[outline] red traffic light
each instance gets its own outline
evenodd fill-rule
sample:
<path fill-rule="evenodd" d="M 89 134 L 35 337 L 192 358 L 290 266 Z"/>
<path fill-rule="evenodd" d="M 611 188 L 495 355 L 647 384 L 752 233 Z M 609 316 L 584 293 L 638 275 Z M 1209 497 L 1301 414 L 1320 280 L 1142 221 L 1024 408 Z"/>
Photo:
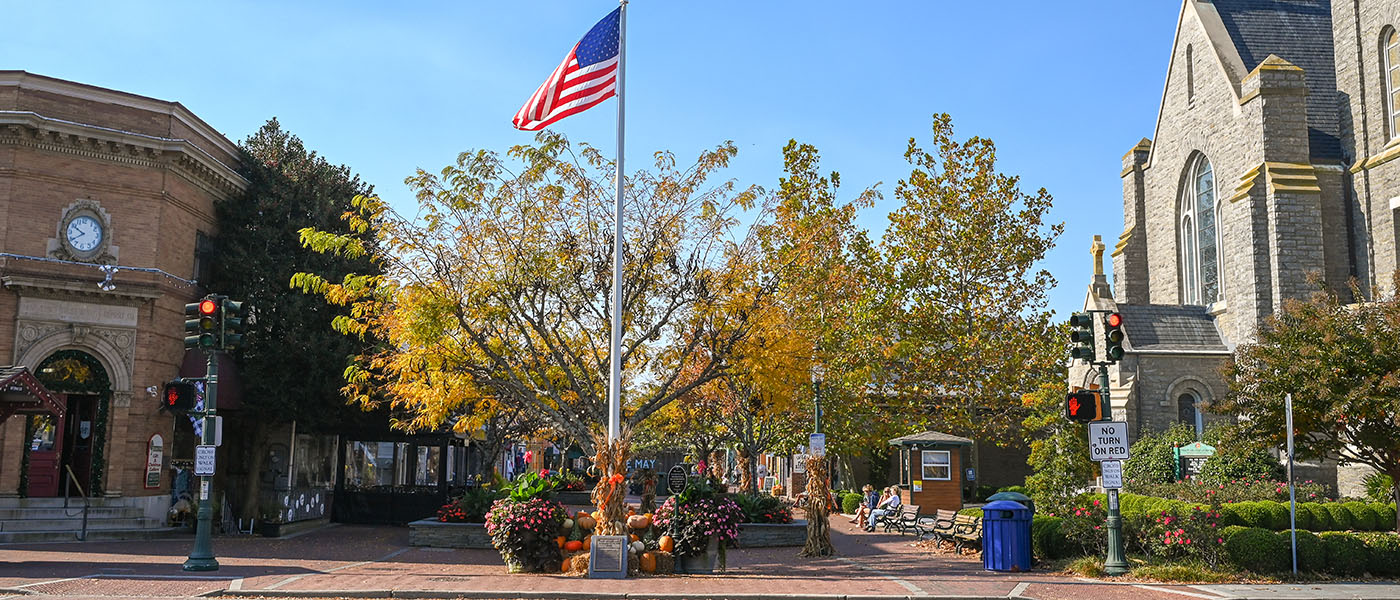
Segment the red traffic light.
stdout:
<path fill-rule="evenodd" d="M 213 299 L 204 299 L 199 304 L 199 311 L 201 315 L 212 315 L 216 312 L 218 305 Z"/>
<path fill-rule="evenodd" d="M 177 387 L 171 386 L 166 389 L 166 404 L 168 407 L 172 407 L 178 404 L 181 398 L 181 392 Z"/>
<path fill-rule="evenodd" d="M 1123 321 L 1122 317 L 1120 313 L 1110 313 L 1106 318 L 1106 323 L 1108 327 L 1119 327 L 1122 325 Z"/>
<path fill-rule="evenodd" d="M 1097 392 L 1089 391 L 1078 391 L 1067 394 L 1066 403 L 1066 416 L 1069 421 L 1080 423 L 1085 423 L 1102 420 L 1103 416 L 1101 410 L 1100 397 Z"/>

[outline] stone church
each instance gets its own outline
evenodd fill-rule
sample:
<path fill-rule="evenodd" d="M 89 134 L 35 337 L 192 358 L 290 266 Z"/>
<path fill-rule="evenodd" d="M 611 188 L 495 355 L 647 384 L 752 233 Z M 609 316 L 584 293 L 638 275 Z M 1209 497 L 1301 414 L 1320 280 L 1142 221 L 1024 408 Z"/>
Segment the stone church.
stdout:
<path fill-rule="evenodd" d="M 1238 344 L 1252 341 L 1259 326 L 1289 298 L 1304 298 L 1311 292 L 1310 273 L 1320 274 L 1328 285 L 1345 293 L 1354 278 L 1366 293 L 1392 294 L 1391 275 L 1397 268 L 1397 212 L 1400 201 L 1400 103 L 1400 0 L 1183 0 L 1153 137 L 1133 144 L 1122 161 L 1124 230 L 1112 249 L 1113 279 L 1111 288 L 1099 265 L 1085 301 L 1086 309 L 1118 310 L 1125 318 L 1127 356 L 1109 374 L 1115 418 L 1127 421 L 1134 435 L 1183 422 L 1202 428 L 1206 419 L 1197 408 L 1226 393 L 1220 366 Z M 1353 493 L 1359 474 L 1343 470 L 1337 483 L 1343 493 Z M 1081 366 L 1071 370 L 1071 385 L 1083 385 L 1088 370 Z"/>

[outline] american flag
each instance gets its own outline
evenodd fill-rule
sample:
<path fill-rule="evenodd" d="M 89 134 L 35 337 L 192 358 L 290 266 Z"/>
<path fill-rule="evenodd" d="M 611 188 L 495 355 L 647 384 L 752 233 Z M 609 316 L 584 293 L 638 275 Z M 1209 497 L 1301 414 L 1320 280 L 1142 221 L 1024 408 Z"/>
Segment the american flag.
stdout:
<path fill-rule="evenodd" d="M 620 16 L 622 8 L 618 8 L 597 23 L 574 47 L 562 62 L 516 114 L 512 122 L 517 129 L 534 131 L 542 129 L 559 120 L 597 105 L 616 93 L 616 72 L 618 67 Z"/>

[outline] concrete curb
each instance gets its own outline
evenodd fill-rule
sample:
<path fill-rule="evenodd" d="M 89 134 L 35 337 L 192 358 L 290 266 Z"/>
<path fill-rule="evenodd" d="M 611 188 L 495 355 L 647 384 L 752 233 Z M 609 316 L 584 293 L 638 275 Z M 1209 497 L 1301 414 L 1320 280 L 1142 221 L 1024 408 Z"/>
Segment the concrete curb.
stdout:
<path fill-rule="evenodd" d="M 595 592 L 543 591 L 491 590 L 438 591 L 428 590 L 275 590 L 225 590 L 208 593 L 210 597 L 289 598 L 399 598 L 421 600 L 475 599 L 483 600 L 520 599 L 596 600 L 862 600 L 1007 600 L 1010 596 L 934 595 L 850 595 L 694 593 Z"/>

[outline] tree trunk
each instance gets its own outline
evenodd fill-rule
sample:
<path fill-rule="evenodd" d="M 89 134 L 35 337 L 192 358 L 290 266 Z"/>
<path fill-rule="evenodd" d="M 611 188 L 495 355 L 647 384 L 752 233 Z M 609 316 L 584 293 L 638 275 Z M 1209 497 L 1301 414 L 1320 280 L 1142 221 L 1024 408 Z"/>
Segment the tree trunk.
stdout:
<path fill-rule="evenodd" d="M 261 471 L 266 458 L 267 436 L 267 424 L 261 420 L 253 419 L 250 437 L 248 472 L 241 510 L 241 519 L 258 519 L 259 511 L 261 484 Z"/>
<path fill-rule="evenodd" d="M 1389 473 L 1392 479 L 1392 499 L 1395 503 L 1397 508 L 1400 508 L 1400 470 Z M 1396 532 L 1400 534 L 1400 510 L 1397 510 L 1395 528 Z"/>

